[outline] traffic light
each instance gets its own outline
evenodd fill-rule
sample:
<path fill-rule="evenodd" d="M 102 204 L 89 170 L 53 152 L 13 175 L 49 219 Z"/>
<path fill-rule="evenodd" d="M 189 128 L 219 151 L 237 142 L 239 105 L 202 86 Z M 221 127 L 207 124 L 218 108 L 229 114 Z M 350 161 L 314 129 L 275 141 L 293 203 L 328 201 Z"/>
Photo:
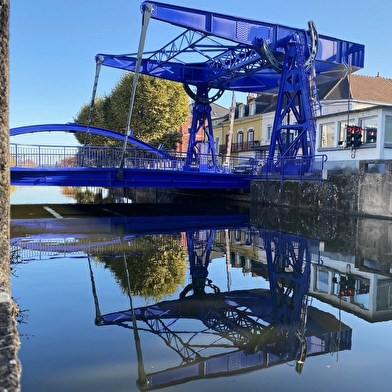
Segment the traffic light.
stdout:
<path fill-rule="evenodd" d="M 354 137 L 354 147 L 357 148 L 362 144 L 362 131 L 363 131 L 362 127 L 355 126 Z"/>
<path fill-rule="evenodd" d="M 353 126 L 347 126 L 346 143 L 346 147 L 352 147 L 354 144 L 354 137 L 355 127 Z"/>
<path fill-rule="evenodd" d="M 361 294 L 365 294 L 369 293 L 370 289 L 370 285 L 367 283 L 361 281 L 359 282 L 359 286 L 358 293 Z"/>
<path fill-rule="evenodd" d="M 340 277 L 339 288 L 339 294 L 342 296 L 354 296 L 355 292 L 355 281 L 353 277 L 351 276 L 342 276 Z"/>
<path fill-rule="evenodd" d="M 367 138 L 366 136 L 366 141 L 370 143 L 374 143 L 376 142 L 377 134 L 377 128 L 368 128 L 367 130 L 366 128 Z"/>

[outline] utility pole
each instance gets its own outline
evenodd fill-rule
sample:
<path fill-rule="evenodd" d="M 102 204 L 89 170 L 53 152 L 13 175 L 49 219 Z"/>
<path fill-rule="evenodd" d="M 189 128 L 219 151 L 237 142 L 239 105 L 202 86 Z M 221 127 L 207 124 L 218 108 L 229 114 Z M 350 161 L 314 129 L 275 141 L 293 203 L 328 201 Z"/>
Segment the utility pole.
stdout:
<path fill-rule="evenodd" d="M 232 92 L 232 100 L 229 115 L 229 126 L 227 140 L 227 147 L 225 165 L 228 169 L 230 165 L 231 146 L 232 144 L 233 133 L 234 121 L 236 104 L 235 99 L 235 94 L 233 90 Z"/>

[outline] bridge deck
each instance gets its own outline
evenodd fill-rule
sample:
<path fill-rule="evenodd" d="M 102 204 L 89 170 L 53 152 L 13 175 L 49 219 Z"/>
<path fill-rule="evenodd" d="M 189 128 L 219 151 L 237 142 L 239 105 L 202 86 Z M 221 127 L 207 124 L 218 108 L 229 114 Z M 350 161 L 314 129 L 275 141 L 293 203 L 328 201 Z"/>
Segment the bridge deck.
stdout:
<path fill-rule="evenodd" d="M 209 156 L 201 154 L 188 165 L 185 155 L 172 155 L 165 153 L 158 155 L 154 152 L 138 148 L 128 148 L 125 154 L 124 163 L 120 170 L 122 149 L 117 147 L 50 146 L 22 145 L 12 143 L 10 151 L 11 161 L 11 185 L 62 186 L 84 186 L 150 188 L 248 189 L 252 180 L 256 178 L 265 179 L 321 180 L 321 176 L 325 157 L 321 156 L 313 165 L 317 168 L 310 176 L 306 171 L 306 165 L 301 157 L 288 157 L 282 160 L 282 171 L 274 173 L 264 173 L 263 169 L 267 164 L 267 159 L 256 159 L 245 156 L 230 157 L 226 162 L 226 156 L 219 156 L 219 166 L 214 165 Z M 289 164 L 292 168 L 291 173 L 286 169 Z"/>

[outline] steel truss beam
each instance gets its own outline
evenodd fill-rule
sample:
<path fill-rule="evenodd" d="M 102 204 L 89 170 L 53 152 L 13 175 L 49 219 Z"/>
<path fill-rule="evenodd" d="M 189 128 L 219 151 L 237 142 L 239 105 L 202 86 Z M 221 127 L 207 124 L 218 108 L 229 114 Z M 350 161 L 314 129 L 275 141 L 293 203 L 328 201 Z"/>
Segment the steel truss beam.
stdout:
<path fill-rule="evenodd" d="M 230 90 L 244 92 L 278 94 L 277 118 L 274 124 L 268 164 L 264 166 L 264 171 L 273 172 L 279 169 L 282 173 L 293 171 L 292 165 L 281 164 L 282 158 L 295 158 L 298 154 L 310 158 L 304 167 L 294 169 L 310 173 L 313 169 L 315 138 L 314 114 L 311 105 L 311 100 L 316 97 L 316 84 L 338 79 L 346 73 L 348 63 L 353 73 L 364 66 L 364 45 L 316 34 L 313 24 L 308 30 L 290 27 L 156 2 L 145 2 L 141 4 L 141 13 L 151 13 L 151 18 L 185 29 L 183 33 L 159 50 L 148 53 L 148 57 L 141 59 L 134 55 L 122 55 L 100 54 L 95 57 L 104 65 L 134 72 L 140 63 L 140 73 L 183 83 L 194 102 L 193 115 L 186 168 L 192 171 L 192 161 L 206 159 L 206 170 L 217 171 L 210 103 L 220 97 L 224 90 Z M 215 89 L 219 91 L 212 97 L 208 95 Z M 309 78 L 312 78 L 313 88 L 309 87 Z M 290 139 L 294 132 L 294 140 Z M 195 87 L 195 93 L 190 86 Z"/>
<path fill-rule="evenodd" d="M 269 151 L 269 159 L 267 167 L 268 172 L 301 173 L 312 172 L 315 154 L 315 112 L 318 101 L 317 96 L 312 96 L 310 85 L 314 69 L 311 62 L 307 68 L 303 48 L 307 43 L 300 42 L 297 35 L 287 46 L 285 58 L 282 69 L 281 83 L 277 99 L 277 103 Z M 298 164 L 294 159 L 298 154 L 309 159 Z"/>

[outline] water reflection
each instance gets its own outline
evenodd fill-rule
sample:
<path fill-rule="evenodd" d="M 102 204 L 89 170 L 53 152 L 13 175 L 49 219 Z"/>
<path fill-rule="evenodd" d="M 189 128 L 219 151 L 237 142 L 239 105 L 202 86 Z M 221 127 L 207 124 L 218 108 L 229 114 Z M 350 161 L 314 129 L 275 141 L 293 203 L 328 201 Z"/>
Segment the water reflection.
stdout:
<path fill-rule="evenodd" d="M 132 284 L 129 277 L 135 272 L 128 266 L 124 251 L 124 275 L 131 305 L 130 309 L 101 315 L 93 274 L 92 286 L 96 308 L 96 325 L 101 326 L 115 325 L 133 329 L 138 356 L 139 372 L 138 386 L 144 391 L 166 387 L 198 379 L 232 375 L 294 361 L 296 372 L 301 373 L 307 357 L 350 349 L 352 330 L 333 316 L 311 306 L 308 294 L 312 261 L 309 239 L 273 231 L 250 228 L 234 230 L 237 240 L 243 233 L 247 236 L 246 246 L 253 244 L 248 232 L 258 236 L 264 252 L 270 289 L 239 290 L 222 292 L 208 277 L 208 269 L 214 239 L 223 234 L 227 243 L 228 230 L 217 232 L 210 230 L 186 232 L 189 266 L 191 282 L 180 293 L 176 300 L 158 302 L 152 305 L 136 308 L 132 306 Z M 147 374 L 144 368 L 138 330 L 143 328 L 163 339 L 168 347 L 178 354 L 180 361 L 178 366 Z M 200 329 L 188 329 L 184 320 L 199 320 Z M 143 322 L 145 327 L 138 326 L 137 321 Z"/>
<path fill-rule="evenodd" d="M 320 229 L 315 223 L 309 224 L 309 236 L 301 235 L 300 231 L 281 227 L 289 224 L 282 221 L 272 222 L 264 215 L 250 221 L 248 215 L 228 213 L 224 215 L 161 216 L 129 218 L 22 220 L 12 222 L 12 242 L 21 259 L 30 261 L 63 258 L 87 258 L 95 307 L 95 323 L 98 327 L 117 326 L 127 329 L 133 337 L 138 364 L 138 387 L 143 391 L 188 383 L 194 380 L 241 374 L 282 364 L 293 363 L 293 371 L 302 374 L 307 358 L 352 349 L 352 328 L 330 312 L 319 309 L 312 304 L 315 298 L 372 322 L 392 319 L 391 293 L 392 289 L 391 269 L 388 258 L 369 246 L 362 246 L 371 241 L 365 234 L 368 226 L 374 230 L 375 221 L 354 220 L 355 225 L 344 223 L 349 246 L 345 246 L 344 237 L 327 218 Z M 102 312 L 100 302 L 101 293 L 95 281 L 93 263 L 102 265 L 109 271 L 130 302 L 126 309 L 114 309 L 109 313 Z M 150 367 L 145 368 L 143 345 L 139 333 L 149 333 L 162 340 L 167 350 L 177 355 L 179 363 L 151 371 Z M 232 289 L 231 275 L 232 269 L 240 269 L 243 273 L 264 279 L 257 288 Z M 210 270 L 213 260 L 225 258 L 226 276 L 218 282 L 210 278 Z M 134 306 L 135 299 L 145 299 L 143 306 Z M 306 225 L 302 224 L 301 231 L 307 233 Z M 109 327 L 106 334 L 110 335 L 114 332 Z M 353 249 L 352 237 L 357 239 Z M 290 219 L 290 224 L 295 225 L 296 220 Z M 323 230 L 323 238 L 317 234 Z M 351 229 L 360 227 L 360 232 Z"/>

